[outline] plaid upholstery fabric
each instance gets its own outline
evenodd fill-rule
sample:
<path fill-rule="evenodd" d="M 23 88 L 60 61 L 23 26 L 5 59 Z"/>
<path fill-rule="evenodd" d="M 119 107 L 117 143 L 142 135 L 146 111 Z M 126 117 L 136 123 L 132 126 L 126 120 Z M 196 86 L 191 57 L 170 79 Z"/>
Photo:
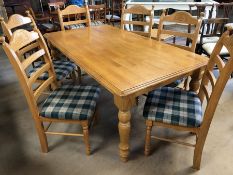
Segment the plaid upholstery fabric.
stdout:
<path fill-rule="evenodd" d="M 85 25 L 83 24 L 72 24 L 74 25 L 65 26 L 65 29 L 74 29 L 85 28 Z"/>
<path fill-rule="evenodd" d="M 196 93 L 188 91 L 185 91 L 181 89 L 168 87 L 163 87 L 149 93 L 144 107 L 143 115 L 145 119 L 169 124 L 182 126 L 189 127 L 198 127 L 201 125 L 202 119 L 202 108 L 201 103 Z"/>
<path fill-rule="evenodd" d="M 92 21 L 91 24 L 91 26 L 98 26 L 103 25 L 105 24 L 101 21 Z"/>
<path fill-rule="evenodd" d="M 76 66 L 73 62 L 65 60 L 53 60 L 53 64 L 57 79 L 59 81 L 68 76 L 76 67 Z M 30 76 L 40 68 L 44 63 L 45 62 L 39 61 L 41 62 L 37 62 L 34 68 L 30 71 L 29 72 L 29 76 Z M 45 80 L 48 79 L 48 74 L 49 73 L 45 72 L 37 79 L 41 80 Z"/>
<path fill-rule="evenodd" d="M 43 104 L 41 109 L 40 116 L 50 118 L 62 119 L 81 120 L 86 120 L 90 118 L 94 113 L 96 105 L 96 102 L 99 96 L 100 90 L 98 87 L 94 86 L 81 86 L 65 85 L 55 91 L 47 98 Z"/>

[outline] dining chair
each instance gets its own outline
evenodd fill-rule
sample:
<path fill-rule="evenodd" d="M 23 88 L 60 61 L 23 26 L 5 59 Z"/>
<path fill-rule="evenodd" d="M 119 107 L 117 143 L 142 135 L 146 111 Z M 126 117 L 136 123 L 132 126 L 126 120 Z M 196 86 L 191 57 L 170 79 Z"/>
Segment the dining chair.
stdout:
<path fill-rule="evenodd" d="M 136 33 L 137 34 L 151 38 L 151 33 L 153 22 L 153 12 L 154 14 L 153 6 L 151 10 L 146 9 L 144 6 L 140 5 L 135 5 L 131 7 L 126 9 L 125 6 L 124 6 L 122 10 L 121 25 L 121 29 Z M 144 27 L 147 26 L 149 27 L 148 31 L 144 31 Z M 149 16 L 150 19 L 148 23 L 146 20 L 146 16 Z M 133 19 L 132 17 L 133 15 Z"/>
<path fill-rule="evenodd" d="M 206 67 L 201 82 L 200 88 L 198 93 L 190 91 L 186 91 L 178 88 L 165 87 L 159 88 L 149 93 L 144 108 L 143 115 L 146 120 L 146 132 L 145 151 L 145 155 L 150 155 L 150 146 L 151 138 L 167 141 L 194 147 L 193 168 L 200 169 L 201 159 L 206 138 L 219 100 L 226 84 L 233 70 L 233 41 L 232 28 L 223 34 L 217 43 Z M 189 143 L 178 140 L 169 139 L 151 135 L 152 127 L 155 126 L 163 127 L 180 131 L 187 131 L 196 134 L 196 144 Z M 219 56 L 220 52 L 223 47 L 225 47 L 231 55 L 229 59 L 225 64 Z M 213 73 L 213 70 L 216 65 L 219 68 L 220 72 L 217 78 Z M 207 105 L 204 111 L 203 104 L 203 103 Z"/>
<path fill-rule="evenodd" d="M 35 22 L 37 26 L 42 33 L 52 32 L 57 30 L 57 26 L 55 25 L 51 16 L 46 16 L 42 14 L 35 14 L 34 10 L 30 7 L 28 7 L 26 12 L 28 16 L 29 12 Z"/>
<path fill-rule="evenodd" d="M 160 20 L 158 28 L 157 36 L 157 40 L 160 41 L 162 40 L 162 34 L 171 35 L 174 37 L 173 42 L 174 43 L 167 43 L 169 44 L 179 48 L 184 49 L 188 51 L 195 52 L 198 36 L 202 21 L 202 18 L 198 19 L 194 17 L 189 13 L 184 11 L 178 11 L 170 15 L 165 15 L 165 12 L 162 14 Z M 170 29 L 168 29 L 164 28 L 164 23 L 166 22 L 170 22 L 180 26 L 186 26 L 190 25 L 193 30 L 194 31 L 180 31 L 174 28 Z M 183 79 L 176 80 L 176 81 L 169 85 L 170 86 L 175 87 L 173 86 L 178 86 L 184 82 L 184 88 L 187 89 L 188 87 L 188 83 L 189 79 L 188 77 L 183 80 Z M 187 42 L 190 44 L 182 45 L 181 43 L 177 43 L 176 41 L 176 37 L 184 38 L 189 41 Z"/>
<path fill-rule="evenodd" d="M 106 0 L 107 13 L 106 18 L 108 24 L 112 24 L 114 27 L 115 23 L 121 22 L 122 10 L 123 7 L 125 3 L 125 0 Z"/>
<path fill-rule="evenodd" d="M 161 35 L 164 34 L 172 35 L 176 37 L 182 37 L 191 40 L 191 47 L 189 46 L 180 45 L 175 43 L 172 43 L 172 45 L 189 51 L 194 52 L 195 50 L 198 36 L 201 25 L 202 19 L 198 19 L 194 17 L 189 13 L 184 11 L 178 11 L 170 15 L 165 15 L 165 12 L 162 14 L 160 20 L 158 28 L 157 36 L 157 40 L 160 41 L 161 41 Z M 194 28 L 192 32 L 190 33 L 173 29 L 165 29 L 164 27 L 164 23 L 166 22 L 170 22 L 183 26 L 181 25 L 187 26 L 185 25 L 190 25 Z"/>
<path fill-rule="evenodd" d="M 3 40 L 3 48 L 11 63 L 17 75 L 26 98 L 34 120 L 41 147 L 42 152 L 47 153 L 48 151 L 47 135 L 81 136 L 84 137 L 84 141 L 86 146 L 86 154 L 89 155 L 90 151 L 88 123 L 95 113 L 96 103 L 99 96 L 100 90 L 98 87 L 92 86 L 64 85 L 58 88 L 55 72 L 49 52 L 43 37 L 37 28 L 30 32 L 23 29 L 19 29 L 13 33 L 12 38 L 9 43 L 8 43 Z M 80 124 L 82 128 L 82 134 L 77 133 L 57 132 L 50 131 L 50 125 L 54 123 L 59 123 Z M 27 70 L 33 62 L 41 58 L 43 56 L 44 63 L 32 76 L 28 77 L 27 74 Z M 21 62 L 16 53 L 20 50 L 23 52 L 30 49 L 36 49 L 38 50 Z M 48 73 L 48 78 L 45 80 L 38 83 L 36 79 L 45 73 Z M 53 91 L 48 91 L 51 87 Z"/>
<path fill-rule="evenodd" d="M 98 5 L 88 5 L 88 6 L 90 13 L 91 22 L 91 26 L 97 26 L 101 25 L 106 24 L 106 5 L 104 4 L 100 4 Z"/>
<path fill-rule="evenodd" d="M 216 44 L 218 40 L 223 33 L 225 29 L 225 26 L 228 22 L 228 18 L 213 18 L 211 19 L 204 19 L 202 22 L 202 27 L 203 29 L 201 33 L 200 40 L 197 53 L 201 54 L 203 53 L 207 55 L 208 56 L 210 56 L 213 51 Z M 224 46 L 222 50 L 220 53 L 221 58 L 222 57 L 230 55 L 229 54 L 225 48 Z"/>
<path fill-rule="evenodd" d="M 59 23 L 60 21 L 61 30 L 66 30 L 82 28 L 87 27 L 91 25 L 89 9 L 88 10 L 88 6 L 82 7 L 80 7 L 76 5 L 69 5 L 63 10 L 58 9 Z"/>
<path fill-rule="evenodd" d="M 24 28 L 25 25 L 32 25 L 31 30 L 33 30 L 33 28 L 37 28 L 37 26 L 32 16 L 28 13 L 29 16 L 27 17 L 17 14 L 10 16 L 8 21 L 6 23 L 1 17 L 0 20 L 4 35 L 6 36 L 9 42 L 12 38 L 12 30 L 18 29 L 20 28 Z M 76 80 L 75 70 L 77 66 L 72 62 L 67 60 L 62 60 L 58 58 L 53 58 L 53 64 L 55 69 L 57 80 L 60 84 L 69 76 L 71 76 L 75 84 Z M 18 55 L 21 59 L 23 61 L 27 54 L 33 54 L 33 50 L 31 49 L 28 50 L 29 46 L 21 50 L 17 51 Z M 39 61 L 35 62 L 34 60 L 32 70 L 29 70 L 28 75 L 29 76 L 38 70 L 44 63 L 43 61 Z M 38 80 L 45 80 L 49 77 L 48 73 L 44 73 L 42 76 L 38 77 Z M 27 52 L 24 51 L 27 50 Z"/>

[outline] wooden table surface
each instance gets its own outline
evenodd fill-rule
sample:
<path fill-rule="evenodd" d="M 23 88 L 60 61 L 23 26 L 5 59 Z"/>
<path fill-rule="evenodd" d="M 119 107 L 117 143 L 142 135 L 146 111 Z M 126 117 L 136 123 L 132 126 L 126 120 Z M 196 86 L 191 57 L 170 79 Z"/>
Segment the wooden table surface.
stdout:
<path fill-rule="evenodd" d="M 135 99 L 140 95 L 148 92 L 156 88 L 170 83 L 179 78 L 192 73 L 192 80 L 190 84 L 190 89 L 196 91 L 199 87 L 200 73 L 204 66 L 206 66 L 208 59 L 199 55 L 150 39 L 125 31 L 109 26 L 105 25 L 101 26 L 50 33 L 45 35 L 50 45 L 57 48 L 87 72 L 91 76 L 114 95 L 114 101 L 119 110 L 119 124 L 120 144 L 119 146 L 121 159 L 125 161 L 128 159 L 129 151 L 130 118 L 131 118 L 130 110 L 135 104 Z"/>

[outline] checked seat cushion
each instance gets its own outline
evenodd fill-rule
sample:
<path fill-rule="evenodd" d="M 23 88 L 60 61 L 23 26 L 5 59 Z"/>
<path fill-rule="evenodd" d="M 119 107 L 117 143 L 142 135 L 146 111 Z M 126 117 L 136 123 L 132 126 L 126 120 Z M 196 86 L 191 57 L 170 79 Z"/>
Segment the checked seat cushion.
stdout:
<path fill-rule="evenodd" d="M 73 72 L 77 66 L 74 63 L 70 61 L 64 60 L 53 60 L 53 64 L 56 75 L 58 81 L 62 80 L 62 79 L 67 77 L 71 72 L 72 74 L 72 70 Z M 29 71 L 29 76 L 30 76 L 40 68 L 44 63 L 45 62 L 40 61 L 36 63 L 32 70 Z M 39 77 L 37 78 L 40 80 L 47 80 L 49 76 L 47 72 L 45 72 Z"/>
<path fill-rule="evenodd" d="M 69 85 L 65 85 L 52 92 L 44 102 L 41 108 L 40 115 L 40 116 L 50 118 L 60 119 L 79 120 L 87 120 L 91 117 L 92 117 L 95 111 L 96 103 L 100 93 L 100 89 L 98 87 L 94 86 L 79 86 Z"/>
<path fill-rule="evenodd" d="M 146 102 L 144 108 L 143 115 L 145 119 L 154 121 L 158 122 L 162 122 L 168 124 L 177 125 L 187 127 L 198 127 L 201 125 L 202 119 L 202 109 L 201 102 L 196 93 L 194 92 L 189 91 L 185 91 L 181 89 L 168 87 L 163 87 L 153 91 L 148 94 Z"/>

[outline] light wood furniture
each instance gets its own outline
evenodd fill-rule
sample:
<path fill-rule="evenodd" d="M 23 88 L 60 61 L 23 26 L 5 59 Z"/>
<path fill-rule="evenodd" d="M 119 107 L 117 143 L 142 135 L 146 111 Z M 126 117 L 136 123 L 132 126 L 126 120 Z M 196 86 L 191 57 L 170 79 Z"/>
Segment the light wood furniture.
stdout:
<path fill-rule="evenodd" d="M 222 35 L 215 48 L 213 53 L 211 54 L 210 59 L 204 73 L 201 83 L 200 89 L 197 94 L 199 99 L 202 104 L 205 99 L 207 101 L 207 105 L 203 114 L 203 118 L 200 126 L 195 127 L 191 127 L 172 124 L 169 124 L 165 122 L 161 122 L 147 119 L 146 122 L 147 129 L 146 130 L 146 135 L 145 154 L 148 155 L 150 154 L 150 142 L 151 138 L 182 144 L 188 146 L 194 147 L 193 168 L 200 169 L 201 158 L 204 145 L 208 132 L 209 128 L 215 112 L 219 100 L 226 84 L 233 71 L 233 35 L 229 35 L 232 28 Z M 154 125 L 156 126 L 168 128 L 173 129 L 180 131 L 186 131 L 194 133 L 196 136 L 196 143 L 194 144 L 159 137 L 155 136 L 151 136 L 151 130 Z M 221 50 L 225 46 L 230 54 L 230 57 L 226 63 L 223 62 L 219 55 Z M 213 69 L 217 66 L 220 70 L 217 79 L 213 73 Z M 170 107 L 172 109 L 172 104 L 170 100 Z M 166 102 L 165 104 L 160 104 L 166 106 Z M 208 88 L 209 85 L 212 88 Z M 167 98 L 172 98 L 171 96 Z M 189 113 L 186 114 L 189 115 Z"/>
<path fill-rule="evenodd" d="M 58 9 L 58 13 L 61 29 L 62 30 L 68 29 L 71 27 L 69 26 L 76 25 L 85 24 L 86 28 L 87 27 L 91 25 L 89 9 L 88 10 L 88 6 L 82 7 L 81 7 L 74 5 L 69 5 L 63 10 Z M 84 15 L 85 17 L 85 19 L 81 19 L 82 16 L 80 15 Z M 64 21 L 67 20 L 69 21 Z"/>
<path fill-rule="evenodd" d="M 12 37 L 12 30 L 16 29 L 17 28 L 21 28 L 25 27 L 26 24 L 30 24 L 31 26 L 31 30 L 36 29 L 37 29 L 37 26 L 33 18 L 30 14 L 31 13 L 27 12 L 28 16 L 29 17 L 25 17 L 21 15 L 17 14 L 11 15 L 7 23 L 2 19 L 4 18 L 0 18 L 1 24 L 3 31 L 4 35 L 6 36 L 8 41 L 10 41 Z M 54 59 L 60 59 L 54 56 L 53 55 L 53 60 L 54 66 L 59 66 L 55 68 L 55 72 L 58 72 L 57 76 L 60 76 L 58 80 L 59 85 L 62 83 L 67 76 L 63 75 L 61 75 L 61 72 L 66 71 L 67 71 L 67 74 L 70 75 L 74 83 L 76 83 L 76 79 L 75 68 L 71 71 L 72 68 L 68 67 L 72 64 L 70 61 L 63 61 L 64 65 L 63 66 L 59 65 L 56 64 L 56 60 Z M 22 53 L 22 51 L 18 51 L 18 57 L 22 58 L 19 60 L 23 61 L 27 54 L 32 54 L 34 50 L 30 49 L 27 51 L 24 52 L 26 53 Z M 33 61 L 33 70 L 35 67 L 35 65 Z M 79 82 L 81 81 L 79 76 Z M 68 63 L 70 64 L 65 64 Z M 67 67 L 66 69 L 64 68 Z M 60 78 L 61 76 L 61 80 Z"/>
<path fill-rule="evenodd" d="M 183 11 L 178 11 L 170 15 L 165 15 L 165 13 L 162 14 L 160 20 L 157 35 L 158 42 L 159 41 L 161 40 L 161 35 L 164 34 L 172 35 L 176 37 L 183 37 L 188 39 L 191 40 L 191 47 L 178 45 L 175 42 L 173 45 L 180 48 L 193 52 L 195 52 L 196 45 L 200 28 L 201 26 L 202 19 L 197 19 L 191 16 L 191 14 L 187 12 Z M 190 25 L 195 27 L 194 31 L 191 33 L 186 32 L 175 31 L 164 29 L 164 23 L 166 22 L 170 22 L 179 24 L 184 25 Z"/>
<path fill-rule="evenodd" d="M 74 105 L 74 102 L 78 103 L 79 99 L 73 94 L 69 94 L 75 86 L 71 86 L 71 90 L 67 89 L 67 92 L 61 91 L 62 87 L 58 88 L 56 77 L 49 52 L 43 37 L 37 28 L 30 32 L 22 29 L 21 29 L 14 32 L 11 40 L 8 45 L 3 38 L 3 48 L 16 72 L 25 95 L 35 123 L 37 132 L 39 137 L 42 152 L 48 152 L 48 145 L 47 141 L 46 134 L 59 135 L 76 136 L 80 136 L 84 137 L 84 141 L 86 146 L 86 152 L 89 156 L 90 150 L 88 128 L 88 120 L 75 119 L 69 116 L 72 116 L 71 111 L 76 114 L 80 113 L 71 108 L 70 110 L 66 109 L 67 106 Z M 48 130 L 52 123 L 60 123 L 65 123 L 80 124 L 83 130 L 83 134 L 71 133 L 56 132 L 52 132 Z M 43 111 L 43 107 L 48 107 L 42 105 L 40 111 L 38 104 L 37 106 L 38 99 L 43 99 L 43 95 L 48 94 L 48 93 L 52 95 L 52 100 L 50 95 L 47 99 L 51 99 L 51 103 L 45 100 L 45 104 L 50 103 L 50 109 L 55 110 L 56 116 L 50 112 L 46 112 L 53 116 L 46 116 L 42 115 L 41 110 Z M 35 61 L 41 58 L 42 56 L 45 64 L 39 69 L 30 77 L 28 77 L 26 71 L 31 64 Z M 30 56 L 22 62 L 19 59 L 18 55 L 19 49 L 21 54 L 23 54 L 28 51 L 37 48 L 37 51 Z M 37 81 L 38 77 L 42 75 L 44 72 L 48 72 L 49 78 L 46 80 L 39 83 Z M 60 100 L 55 99 L 56 93 L 63 94 Z M 51 86 L 54 91 L 52 93 L 47 91 Z M 85 115 L 79 107 L 81 117 L 82 116 Z M 46 123 L 49 122 L 49 125 L 45 127 L 43 123 Z M 75 90 L 79 90 L 80 86 L 76 86 Z M 82 101 L 88 97 L 83 97 L 81 100 Z M 65 113 L 70 113 L 68 118 Z M 79 95 L 79 97 L 82 97 L 82 91 Z M 62 109 L 57 109 L 62 106 Z M 87 108 L 85 108 L 85 111 L 88 111 Z M 90 104 L 86 104 L 87 107 Z M 54 97 L 54 102 L 52 102 Z M 62 101 L 64 103 L 61 105 Z M 95 104 L 93 107 L 95 108 Z M 61 117 L 57 116 L 61 115 Z"/>
<path fill-rule="evenodd" d="M 119 110 L 118 116 L 119 120 L 119 125 L 120 143 L 119 147 L 120 151 L 120 156 L 123 161 L 127 161 L 129 154 L 129 148 L 131 108 L 135 105 L 136 99 L 139 96 L 156 88 L 170 83 L 179 78 L 192 74 L 192 80 L 189 87 L 194 91 L 198 90 L 199 86 L 199 81 L 201 77 L 200 73 L 202 69 L 207 63 L 207 58 L 201 56 L 194 53 L 171 46 L 133 33 L 118 29 L 108 25 L 104 25 L 78 30 L 71 30 L 45 34 L 47 41 L 60 50 L 88 73 L 92 77 L 100 83 L 104 87 L 113 94 L 115 104 Z"/>
<path fill-rule="evenodd" d="M 10 16 L 8 21 L 6 23 L 2 17 L 0 19 L 2 29 L 4 34 L 7 38 L 9 41 L 11 38 L 12 34 L 12 30 L 19 27 L 29 24 L 34 24 L 34 26 L 36 26 L 34 22 L 35 21 L 32 21 L 29 17 L 25 17 L 21 15 L 17 14 L 13 14 L 15 15 Z"/>
<path fill-rule="evenodd" d="M 126 9 L 125 10 L 125 5 L 122 10 L 121 25 L 121 29 L 125 30 L 125 29 L 131 32 L 137 33 L 137 34 L 148 37 L 150 38 L 152 29 L 154 15 L 152 14 L 154 13 L 153 6 L 151 10 L 149 10 L 144 7 L 140 5 L 136 5 Z M 126 15 L 131 15 L 129 16 L 137 15 L 136 20 L 130 20 L 126 19 Z M 141 26 L 141 31 L 137 30 L 135 30 L 135 26 L 133 25 L 136 25 L 136 27 Z M 148 32 L 146 32 L 144 31 L 144 27 L 148 27 Z M 145 21 L 147 16 L 148 18 L 149 16 L 149 22 Z M 127 29 L 126 27 L 127 24 Z M 140 20 L 141 18 L 141 22 Z"/>

